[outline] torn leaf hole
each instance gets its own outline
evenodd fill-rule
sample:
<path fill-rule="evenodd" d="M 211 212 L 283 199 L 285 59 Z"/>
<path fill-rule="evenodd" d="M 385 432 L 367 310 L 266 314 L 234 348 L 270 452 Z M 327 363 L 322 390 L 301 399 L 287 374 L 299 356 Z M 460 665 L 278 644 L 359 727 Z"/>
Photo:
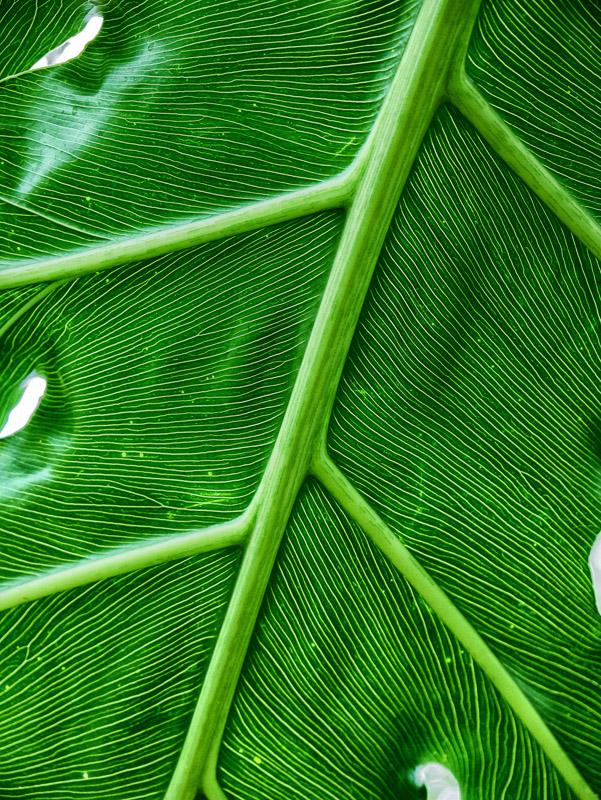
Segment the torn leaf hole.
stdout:
<path fill-rule="evenodd" d="M 65 63 L 75 58 L 80 55 L 88 44 L 97 37 L 102 27 L 104 20 L 102 16 L 95 10 L 91 10 L 85 17 L 85 27 L 77 34 L 68 38 L 65 42 L 51 50 L 36 62 L 30 69 L 34 70 Z"/>
<path fill-rule="evenodd" d="M 0 439 L 6 438 L 23 429 L 30 421 L 38 408 L 46 390 L 47 382 L 44 377 L 35 372 L 31 372 L 20 384 L 21 394 L 20 398 L 10 411 L 0 431 Z"/>
<path fill-rule="evenodd" d="M 460 788 L 457 780 L 451 771 L 439 763 L 430 762 L 418 766 L 413 773 L 413 780 L 416 786 L 420 787 L 424 786 L 427 791 L 427 800 L 461 800 Z"/>

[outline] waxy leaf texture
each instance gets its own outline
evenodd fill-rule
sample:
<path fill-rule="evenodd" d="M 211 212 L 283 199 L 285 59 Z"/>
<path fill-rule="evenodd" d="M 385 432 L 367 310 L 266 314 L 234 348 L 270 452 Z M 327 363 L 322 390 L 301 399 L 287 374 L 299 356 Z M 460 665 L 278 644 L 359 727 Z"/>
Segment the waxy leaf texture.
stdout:
<path fill-rule="evenodd" d="M 593 800 L 601 795 L 601 569 L 596 563 L 601 521 L 601 3 L 589 0 L 0 0 L 0 800 Z"/>

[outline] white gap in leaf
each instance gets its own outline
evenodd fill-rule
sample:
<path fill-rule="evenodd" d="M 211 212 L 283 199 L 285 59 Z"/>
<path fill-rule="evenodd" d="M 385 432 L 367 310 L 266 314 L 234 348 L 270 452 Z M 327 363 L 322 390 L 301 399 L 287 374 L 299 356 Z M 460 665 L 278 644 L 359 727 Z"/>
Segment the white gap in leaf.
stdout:
<path fill-rule="evenodd" d="M 101 14 L 93 10 L 85 16 L 85 26 L 83 30 L 77 34 L 69 38 L 63 43 L 50 51 L 36 62 L 30 69 L 33 70 L 64 63 L 73 59 L 80 55 L 88 43 L 95 39 L 102 27 L 104 20 Z"/>
<path fill-rule="evenodd" d="M 40 403 L 45 393 L 47 385 L 46 379 L 35 372 L 31 372 L 22 382 L 20 387 L 22 391 L 21 397 L 9 413 L 5 423 L 0 431 L 0 439 L 8 437 L 25 427 L 32 418 Z"/>
<path fill-rule="evenodd" d="M 589 560 L 589 564 L 591 572 L 594 592 L 598 611 L 601 615 L 601 533 L 599 533 L 591 549 Z"/>
<path fill-rule="evenodd" d="M 413 773 L 413 779 L 416 786 L 425 786 L 427 790 L 427 800 L 461 800 L 460 788 L 456 778 L 449 769 L 440 764 L 434 762 L 430 762 L 418 766 Z"/>

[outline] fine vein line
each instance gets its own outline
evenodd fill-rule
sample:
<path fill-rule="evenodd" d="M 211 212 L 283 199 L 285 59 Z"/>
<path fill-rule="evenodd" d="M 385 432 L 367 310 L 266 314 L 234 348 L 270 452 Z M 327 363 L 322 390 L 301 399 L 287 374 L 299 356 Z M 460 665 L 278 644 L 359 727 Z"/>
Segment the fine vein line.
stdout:
<path fill-rule="evenodd" d="M 360 174 L 364 160 L 358 156 L 354 164 L 344 172 L 322 183 L 189 223 L 174 225 L 129 237 L 119 237 L 107 243 L 80 249 L 68 254 L 39 260 L 30 260 L 4 266 L 0 262 L 0 289 L 42 281 L 72 278 L 126 263 L 155 257 L 210 241 L 236 235 L 329 209 L 344 206 L 348 203 Z"/>
<path fill-rule="evenodd" d="M 16 582 L 0 592 L 0 611 L 53 594 L 66 591 L 83 585 L 201 553 L 228 547 L 242 546 L 252 525 L 252 516 L 247 512 L 233 520 L 178 535 L 171 535 L 153 543 L 121 547 L 88 559 L 82 559 L 69 565 L 49 570 Z"/>
<path fill-rule="evenodd" d="M 362 176 L 348 214 L 338 250 L 286 413 L 260 486 L 252 504 L 256 507 L 256 522 L 248 542 L 231 599 L 176 768 L 164 799 L 169 800 L 193 800 L 200 783 L 209 790 L 215 786 L 213 758 L 221 737 L 264 594 L 295 499 L 309 471 L 314 443 L 330 410 L 370 280 L 404 184 L 425 133 L 443 97 L 455 47 L 479 0 L 425 0 L 379 115 Z"/>
<path fill-rule="evenodd" d="M 594 218 L 552 174 L 525 145 L 502 119 L 469 78 L 463 68 L 449 81 L 448 98 L 453 104 L 479 132 L 489 144 L 506 163 L 571 231 L 597 258 L 601 258 L 601 226 Z"/>
<path fill-rule="evenodd" d="M 0 328 L 0 338 L 28 311 L 40 302 L 44 298 L 56 290 L 65 281 L 57 281 L 42 287 L 31 297 L 18 308 L 6 321 Z"/>
<path fill-rule="evenodd" d="M 345 511 L 363 530 L 371 540 L 413 587 L 472 656 L 543 750 L 558 771 L 580 800 L 599 800 L 597 796 L 585 780 L 538 712 L 494 653 L 471 624 L 445 593 L 328 456 L 321 449 L 312 464 L 312 473 L 332 495 Z"/>

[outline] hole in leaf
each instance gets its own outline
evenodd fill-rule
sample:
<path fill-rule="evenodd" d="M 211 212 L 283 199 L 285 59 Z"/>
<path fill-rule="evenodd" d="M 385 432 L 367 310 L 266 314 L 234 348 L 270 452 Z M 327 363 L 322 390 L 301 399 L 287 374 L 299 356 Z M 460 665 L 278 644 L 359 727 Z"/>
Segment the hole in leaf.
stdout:
<path fill-rule="evenodd" d="M 73 59 L 80 55 L 88 43 L 95 39 L 101 29 L 104 19 L 97 11 L 93 10 L 85 17 L 85 28 L 77 34 L 69 38 L 62 44 L 54 48 L 37 61 L 30 69 L 33 70 L 64 63 Z"/>
<path fill-rule="evenodd" d="M 589 564 L 591 572 L 593 584 L 593 588 L 596 600 L 597 608 L 601 615 L 601 533 L 599 533 L 591 549 L 589 560 Z"/>
<path fill-rule="evenodd" d="M 21 395 L 18 401 L 10 411 L 0 431 L 0 439 L 8 437 L 25 427 L 32 418 L 40 403 L 46 391 L 47 382 L 45 378 L 35 372 L 31 372 L 21 383 L 20 387 L 21 391 Z"/>
<path fill-rule="evenodd" d="M 430 762 L 418 766 L 415 770 L 413 777 L 415 785 L 419 787 L 424 786 L 427 790 L 427 800 L 461 800 L 461 795 L 459 785 L 456 778 L 450 770 L 442 765 L 434 762 Z"/>

